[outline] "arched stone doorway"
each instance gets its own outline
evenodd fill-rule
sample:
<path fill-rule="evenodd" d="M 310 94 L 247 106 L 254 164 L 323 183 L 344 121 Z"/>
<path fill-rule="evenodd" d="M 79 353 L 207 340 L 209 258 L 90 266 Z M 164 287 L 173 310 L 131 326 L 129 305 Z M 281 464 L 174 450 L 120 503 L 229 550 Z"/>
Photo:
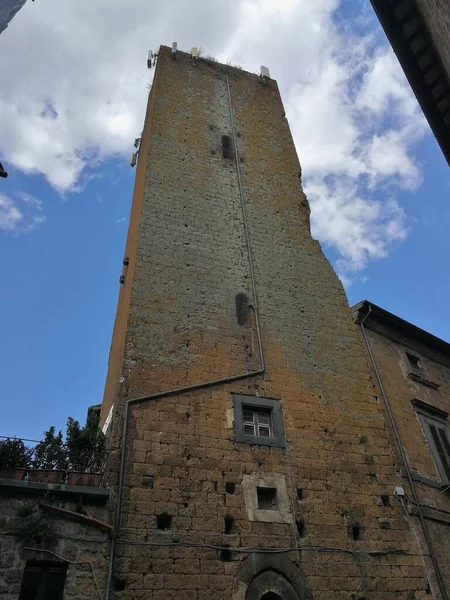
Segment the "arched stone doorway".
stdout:
<path fill-rule="evenodd" d="M 247 557 L 241 564 L 236 574 L 236 582 L 232 600 L 313 600 L 313 595 L 305 576 L 301 569 L 294 564 L 284 553 L 254 553 Z"/>
<path fill-rule="evenodd" d="M 261 572 L 252 579 L 249 585 L 245 596 L 245 600 L 300 600 L 300 597 L 290 581 L 280 573 L 270 568 Z"/>

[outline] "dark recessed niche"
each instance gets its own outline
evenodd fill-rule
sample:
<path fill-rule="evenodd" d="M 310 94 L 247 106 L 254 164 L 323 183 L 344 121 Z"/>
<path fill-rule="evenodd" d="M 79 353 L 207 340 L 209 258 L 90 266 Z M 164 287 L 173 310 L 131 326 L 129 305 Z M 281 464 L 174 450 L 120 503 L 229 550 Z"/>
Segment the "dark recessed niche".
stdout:
<path fill-rule="evenodd" d="M 386 507 L 390 506 L 390 499 L 388 495 L 382 495 L 381 498 L 381 502 L 384 507 Z"/>
<path fill-rule="evenodd" d="M 122 591 L 125 589 L 126 585 L 126 580 L 123 578 L 117 575 L 113 575 L 112 584 L 114 591 Z"/>
<path fill-rule="evenodd" d="M 222 560 L 224 562 L 231 562 L 232 560 L 232 554 L 231 550 L 227 549 L 222 549 L 220 552 L 220 560 Z"/>
<path fill-rule="evenodd" d="M 230 536 L 233 532 L 234 526 L 234 519 L 235 518 L 230 515 L 226 515 L 224 519 L 224 533 Z"/>
<path fill-rule="evenodd" d="M 297 488 L 296 492 L 297 494 L 297 498 L 299 501 L 303 500 L 303 488 Z"/>
<path fill-rule="evenodd" d="M 156 519 L 157 527 L 158 530 L 166 530 L 171 528 L 172 520 L 172 515 L 169 514 L 165 512 L 160 514 L 156 515 Z"/>
<path fill-rule="evenodd" d="M 305 537 L 307 534 L 307 530 L 305 521 L 302 519 L 298 519 L 300 520 L 296 520 L 296 526 L 298 533 L 301 538 Z"/>
<path fill-rule="evenodd" d="M 246 326 L 248 322 L 249 315 L 250 309 L 250 302 L 248 296 L 243 292 L 239 292 L 235 297 L 236 309 L 236 313 L 237 321 L 239 326 Z"/>
<path fill-rule="evenodd" d="M 355 541 L 360 541 L 362 538 L 362 528 L 359 523 L 351 523 L 349 527 L 349 538 Z"/>
<path fill-rule="evenodd" d="M 235 483 L 231 482 L 226 482 L 225 485 L 225 489 L 226 493 L 231 494 L 231 495 L 235 494 Z"/>
<path fill-rule="evenodd" d="M 223 135 L 221 140 L 222 144 L 222 150 L 223 158 L 226 159 L 231 158 L 231 145 L 232 147 L 231 141 L 231 137 L 226 135 Z"/>
<path fill-rule="evenodd" d="M 142 478 L 142 485 L 143 487 L 152 488 L 154 487 L 154 476 L 150 475 L 143 475 Z"/>

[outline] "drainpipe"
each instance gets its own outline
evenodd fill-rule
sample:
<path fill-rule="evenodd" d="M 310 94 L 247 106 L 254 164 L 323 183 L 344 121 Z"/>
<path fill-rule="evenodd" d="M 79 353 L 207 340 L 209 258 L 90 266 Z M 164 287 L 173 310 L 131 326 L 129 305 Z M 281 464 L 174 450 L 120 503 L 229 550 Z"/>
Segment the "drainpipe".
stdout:
<path fill-rule="evenodd" d="M 193 391 L 217 386 L 246 379 L 264 374 L 265 366 L 261 335 L 258 308 L 255 279 L 249 231 L 247 222 L 239 158 L 237 148 L 237 139 L 234 121 L 231 93 L 228 76 L 226 73 L 227 92 L 231 126 L 236 160 L 236 167 L 240 199 L 247 250 L 252 291 L 252 306 L 255 317 L 255 325 L 258 343 L 260 365 L 257 370 L 215 380 L 192 385 L 146 396 L 128 400 L 125 404 L 123 419 L 123 428 L 121 444 L 121 457 L 119 470 L 118 489 L 114 530 L 111 534 L 111 542 L 105 594 L 105 600 L 109 600 L 110 598 L 116 543 L 120 529 L 121 514 L 122 508 L 126 458 L 126 448 L 129 407 L 140 403 L 149 402 Z"/>
<path fill-rule="evenodd" d="M 439 566 L 432 544 L 426 524 L 421 506 L 409 466 L 392 410 L 390 402 L 385 390 L 381 377 L 364 325 L 364 323 L 372 311 L 372 307 L 368 303 L 369 309 L 367 313 L 360 323 L 361 329 L 376 377 L 386 408 L 396 441 L 399 449 L 407 479 L 413 494 L 414 501 L 417 507 L 417 511 L 434 570 L 441 595 L 443 600 L 448 600 L 448 596 L 446 592 L 445 586 Z"/>

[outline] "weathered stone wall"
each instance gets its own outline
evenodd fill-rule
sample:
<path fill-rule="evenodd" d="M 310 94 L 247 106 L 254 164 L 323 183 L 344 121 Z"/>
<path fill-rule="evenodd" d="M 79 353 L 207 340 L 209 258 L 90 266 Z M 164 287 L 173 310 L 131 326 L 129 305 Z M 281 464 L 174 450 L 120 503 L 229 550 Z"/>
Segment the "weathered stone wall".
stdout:
<path fill-rule="evenodd" d="M 46 497 L 38 497 L 20 494 L 6 494 L 2 488 L 0 499 L 0 597 L 4 600 L 17 600 L 20 591 L 26 560 L 59 561 L 55 554 L 69 561 L 64 591 L 64 598 L 75 600 L 98 599 L 98 593 L 94 582 L 93 569 L 100 589 L 104 589 L 106 568 L 109 544 L 109 536 L 107 531 L 94 525 L 80 522 L 52 512 L 44 512 L 40 509 L 41 514 L 47 514 L 54 528 L 55 538 L 51 539 L 28 536 L 22 538 L 18 533 L 18 528 L 23 525 L 23 518 L 18 515 L 18 510 L 24 506 L 34 506 L 40 502 L 74 511 L 79 510 L 79 499 L 65 500 Z M 102 521 L 109 520 L 105 507 L 95 506 L 84 500 L 83 507 L 84 512 Z"/>
<path fill-rule="evenodd" d="M 377 319 L 368 321 L 367 331 L 372 348 L 392 410 L 395 421 L 410 468 L 418 480 L 415 485 L 427 519 L 427 524 L 447 587 L 450 591 L 450 564 L 448 558 L 450 539 L 450 491 L 444 491 L 433 456 L 423 431 L 417 412 L 411 402 L 414 398 L 418 398 L 437 408 L 450 413 L 450 356 L 430 345 L 384 323 Z M 411 369 L 407 356 L 407 352 L 419 357 L 423 378 L 439 386 L 435 389 L 411 379 L 408 375 Z M 398 468 L 405 472 L 397 451 L 393 433 L 391 439 L 397 455 Z M 417 512 L 413 504 L 408 502 L 414 516 Z M 420 530 L 420 523 L 414 518 L 416 528 Z M 383 402 L 379 405 L 384 409 Z M 406 477 L 403 483 L 406 487 Z"/>
<path fill-rule="evenodd" d="M 446 0 L 416 0 L 418 6 L 423 16 L 434 43 L 440 56 L 448 75 L 450 76 L 450 3 Z"/>
<path fill-rule="evenodd" d="M 369 368 L 341 284 L 309 230 L 309 208 L 299 180 L 300 167 L 275 81 L 263 85 L 257 76 L 201 60 L 193 65 L 189 56 L 180 52 L 174 61 L 167 47 L 160 49 L 152 96 L 153 106 L 146 175 L 133 277 L 128 277 L 125 286 L 131 286 L 123 364 L 124 387 L 116 398 L 113 445 L 121 444 L 123 400 L 257 370 L 259 363 L 254 318 L 241 327 L 236 319 L 235 295 L 244 291 L 254 304 L 236 164 L 239 160 L 255 276 L 266 368 L 264 375 L 130 406 L 124 499 L 115 570 L 125 583 L 124 590 L 114 589 L 114 598 L 244 599 L 246 586 L 238 577 L 239 567 L 254 549 L 303 547 L 289 553 L 316 600 L 363 598 L 384 600 L 429 598 L 422 562 L 409 527 L 392 492 L 399 482 Z M 281 401 L 288 449 L 234 442 L 232 393 L 274 398 Z M 291 523 L 250 521 L 242 486 L 244 477 L 272 481 L 284 476 L 290 504 Z M 222 158 L 221 136 L 232 135 L 226 74 L 229 78 L 238 149 L 233 148 L 235 160 Z M 170 529 L 157 529 L 157 516 L 166 513 L 172 517 Z M 118 454 L 112 461 L 111 483 L 117 485 Z M 381 495 L 389 496 L 389 506 L 383 506 Z"/>

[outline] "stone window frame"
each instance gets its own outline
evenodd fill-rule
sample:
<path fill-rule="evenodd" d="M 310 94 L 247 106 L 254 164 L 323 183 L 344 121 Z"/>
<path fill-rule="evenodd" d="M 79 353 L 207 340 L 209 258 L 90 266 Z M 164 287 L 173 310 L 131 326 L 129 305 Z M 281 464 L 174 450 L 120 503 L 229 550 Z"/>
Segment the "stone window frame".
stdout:
<path fill-rule="evenodd" d="M 249 521 L 255 521 L 273 523 L 284 523 L 293 524 L 293 519 L 286 477 L 283 473 L 263 472 L 255 472 L 253 473 L 244 475 L 242 481 L 242 488 L 244 496 L 246 510 Z M 269 508 L 259 508 L 257 488 L 276 489 L 276 494 L 277 502 L 276 506 Z"/>
<path fill-rule="evenodd" d="M 415 410 L 422 428 L 425 438 L 428 444 L 441 481 L 445 485 L 450 485 L 450 440 L 448 418 L 447 412 L 417 398 L 414 398 L 411 402 Z M 443 453 L 440 452 L 433 435 L 431 427 L 436 431 L 441 431 L 440 445 Z M 441 438 L 445 437 L 446 442 Z"/>
<path fill-rule="evenodd" d="M 412 380 L 422 384 L 433 389 L 439 389 L 439 384 L 429 380 L 424 377 L 423 362 L 421 357 L 406 350 L 406 356 L 409 368 L 408 377 Z"/>
<path fill-rule="evenodd" d="M 283 421 L 281 401 L 277 399 L 241 395 L 233 395 L 234 424 L 235 442 L 242 443 L 286 448 L 286 443 Z M 270 411 L 272 436 L 268 437 L 253 435 L 249 435 L 244 433 L 243 411 L 246 406 L 254 410 L 261 409 L 264 411 Z"/>

